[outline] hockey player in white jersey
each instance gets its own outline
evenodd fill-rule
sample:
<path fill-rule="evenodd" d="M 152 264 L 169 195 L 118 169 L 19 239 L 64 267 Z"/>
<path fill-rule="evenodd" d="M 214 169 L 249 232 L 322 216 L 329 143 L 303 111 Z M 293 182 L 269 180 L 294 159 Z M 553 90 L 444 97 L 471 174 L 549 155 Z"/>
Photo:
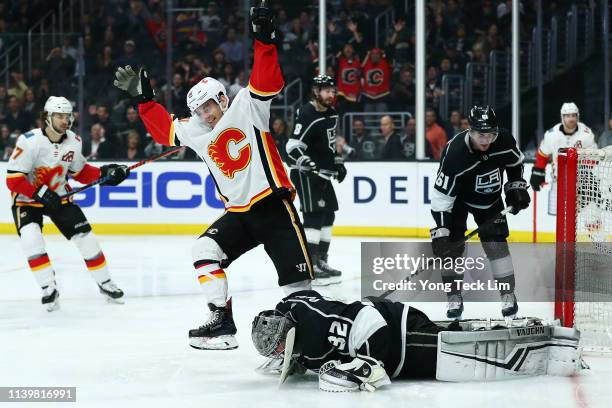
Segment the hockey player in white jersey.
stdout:
<path fill-rule="evenodd" d="M 313 274 L 304 231 L 292 202 L 296 192 L 287 175 L 269 129 L 271 99 L 282 90 L 284 83 L 278 60 L 272 11 L 264 7 L 251 8 L 251 24 L 254 40 L 254 62 L 248 88 L 240 90 L 230 106 L 226 90 L 220 82 L 212 78 L 204 78 L 187 93 L 187 104 L 192 114 L 189 118 L 175 119 L 159 104 L 153 101 L 153 93 L 146 73 L 141 67 L 137 73 L 129 67 L 117 69 L 115 85 L 131 94 L 137 100 L 140 117 L 156 142 L 169 146 L 186 145 L 199 155 L 210 171 L 226 210 L 196 241 L 192 248 L 193 265 L 210 310 L 209 318 L 201 327 L 189 331 L 190 346 L 199 349 L 232 349 L 238 347 L 235 337 L 236 329 L 233 319 L 225 267 L 250 249 L 262 244 L 273 262 L 278 273 L 278 283 L 287 294 L 309 288 Z M 253 265 L 252 274 L 262 273 L 257 265 Z"/>
<path fill-rule="evenodd" d="M 6 181 L 8 188 L 12 193 L 12 211 L 17 232 L 19 236 L 30 267 L 38 284 L 42 289 L 42 302 L 49 312 L 59 308 L 59 297 L 54 270 L 47 254 L 42 233 L 43 215 L 48 216 L 66 238 L 75 244 L 83 257 L 86 265 L 97 284 L 101 293 L 113 302 L 122 303 L 123 293 L 111 279 L 104 255 L 92 231 L 89 223 L 79 206 L 70 199 L 61 199 L 60 195 L 71 191 L 67 181 L 68 175 L 81 183 L 87 184 L 107 175 L 111 178 L 105 184 L 116 185 L 122 182 L 129 174 L 128 166 L 113 164 L 98 168 L 87 164 L 82 152 L 82 142 L 79 136 L 70 130 L 73 120 L 72 106 L 66 98 L 51 96 L 46 102 L 41 116 L 45 127 L 32 130 L 20 136 L 17 141 L 14 151 L 8 162 Z"/>
<path fill-rule="evenodd" d="M 559 149 L 571 147 L 580 148 L 597 148 L 594 134 L 590 128 L 580 121 L 580 115 L 579 110 L 576 104 L 572 102 L 567 102 L 562 105 L 560 112 L 561 121 L 546 132 L 537 152 L 535 163 L 533 167 L 530 179 L 530 183 L 534 191 L 539 191 L 546 178 L 546 166 L 549 161 L 552 161 L 552 183 L 549 195 L 549 202 L 548 211 L 550 215 L 556 215 L 556 200 L 557 158 Z"/>

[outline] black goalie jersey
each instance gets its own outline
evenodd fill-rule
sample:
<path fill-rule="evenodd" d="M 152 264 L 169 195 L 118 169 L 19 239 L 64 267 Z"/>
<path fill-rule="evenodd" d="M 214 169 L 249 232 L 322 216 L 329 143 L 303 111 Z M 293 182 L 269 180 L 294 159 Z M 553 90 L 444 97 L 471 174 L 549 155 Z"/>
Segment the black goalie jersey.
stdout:
<path fill-rule="evenodd" d="M 432 196 L 432 211 L 450 211 L 456 198 L 473 208 L 482 209 L 489 208 L 501 198 L 504 170 L 507 175 L 508 181 L 516 181 L 523 180 L 523 164 L 524 156 L 517 146 L 514 138 L 508 130 L 500 128 L 497 138 L 485 153 L 471 148 L 469 131 L 465 131 L 458 134 L 448 143 L 442 152 L 440 166 L 438 171 Z"/>
<path fill-rule="evenodd" d="M 382 359 L 386 371 L 392 378 L 397 376 L 403 371 L 406 351 L 406 339 L 407 331 L 422 324 L 418 318 L 422 313 L 404 303 L 384 301 L 346 303 L 324 297 L 315 291 L 300 291 L 290 295 L 277 304 L 276 309 L 291 319 L 296 324 L 296 343 L 293 354 L 299 354 L 297 361 L 305 367 L 316 371 L 326 362 L 332 360 L 349 361 L 356 356 L 357 350 L 361 349 L 369 338 L 382 327 L 388 326 L 385 354 Z"/>
<path fill-rule="evenodd" d="M 323 112 L 317 111 L 312 103 L 307 103 L 298 110 L 296 120 L 294 131 L 287 145 L 288 163 L 291 168 L 295 168 L 299 157 L 306 155 L 317 164 L 320 169 L 333 171 L 335 162 L 336 152 L 336 131 L 338 120 L 338 115 L 334 108 L 329 108 Z"/>

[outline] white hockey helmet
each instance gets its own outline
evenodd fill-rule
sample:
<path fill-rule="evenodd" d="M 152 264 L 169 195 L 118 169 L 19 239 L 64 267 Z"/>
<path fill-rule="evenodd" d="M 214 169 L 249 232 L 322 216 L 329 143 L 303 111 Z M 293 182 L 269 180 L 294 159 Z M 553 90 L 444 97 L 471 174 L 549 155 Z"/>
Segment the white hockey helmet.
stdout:
<path fill-rule="evenodd" d="M 564 102 L 560 110 L 560 114 L 562 123 L 563 123 L 563 116 L 565 115 L 572 114 L 576 114 L 578 119 L 580 115 L 579 110 L 576 104 L 572 102 L 566 102 L 565 104 Z"/>
<path fill-rule="evenodd" d="M 44 106 L 43 110 L 49 114 L 46 120 L 46 124 L 51 127 L 51 113 L 65 113 L 70 115 L 69 120 L 69 130 L 72 125 L 74 120 L 73 109 L 72 105 L 68 99 L 64 97 L 50 96 L 47 100 Z"/>
<path fill-rule="evenodd" d="M 223 84 L 214 78 L 209 77 L 205 77 L 190 89 L 187 95 L 186 102 L 187 100 L 187 105 L 193 115 L 198 116 L 196 113 L 196 109 L 211 99 L 215 100 L 223 112 L 227 111 L 229 98 L 228 99 L 226 90 Z M 226 98 L 226 102 L 224 107 L 220 98 L 219 94 L 223 94 Z"/>

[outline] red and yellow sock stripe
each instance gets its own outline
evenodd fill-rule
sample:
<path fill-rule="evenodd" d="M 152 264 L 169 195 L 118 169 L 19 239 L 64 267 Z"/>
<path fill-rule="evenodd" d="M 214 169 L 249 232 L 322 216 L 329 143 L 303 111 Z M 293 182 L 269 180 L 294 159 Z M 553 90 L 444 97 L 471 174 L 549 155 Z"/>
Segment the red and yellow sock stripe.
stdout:
<path fill-rule="evenodd" d="M 89 270 L 91 271 L 100 269 L 106 266 L 106 261 L 103 253 L 100 253 L 99 255 L 94 258 L 89 260 L 85 260 L 86 265 Z"/>
<path fill-rule="evenodd" d="M 218 264 L 204 263 L 196 266 L 196 270 L 200 273 L 198 276 L 198 280 L 200 284 L 210 281 L 214 279 L 226 279 L 226 275 L 223 269 L 219 268 Z"/>
<path fill-rule="evenodd" d="M 29 265 L 33 273 L 43 269 L 51 266 L 50 260 L 47 254 L 44 254 L 36 258 L 28 260 Z"/>

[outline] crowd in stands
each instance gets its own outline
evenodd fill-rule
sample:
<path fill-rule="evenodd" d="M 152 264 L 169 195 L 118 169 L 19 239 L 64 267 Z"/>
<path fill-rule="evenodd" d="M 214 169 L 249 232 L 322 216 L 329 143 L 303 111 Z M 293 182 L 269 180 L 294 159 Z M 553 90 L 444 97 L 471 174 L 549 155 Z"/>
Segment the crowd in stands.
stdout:
<path fill-rule="evenodd" d="M 165 54 L 167 48 L 165 2 L 161 0 L 107 0 L 94 3 L 77 28 L 83 39 L 83 56 L 79 56 L 77 36 L 69 35 L 32 68 L 31 75 L 15 70 L 11 72 L 9 87 L 0 82 L 0 159 L 7 160 L 18 135 L 32 128 L 42 126 L 38 117 L 48 95 L 63 95 L 76 102 L 78 94 L 77 72 L 84 72 L 84 117 L 76 117 L 75 129 L 81 125 L 86 155 L 91 160 L 139 159 L 162 150 L 148 135 L 131 100 L 111 85 L 117 66 L 147 66 L 158 102 L 172 105 L 172 110 L 179 118 L 190 115 L 184 100 L 189 88 L 205 76 L 217 77 L 227 88 L 230 98 L 247 85 L 252 49 L 245 39 L 245 11 L 241 0 L 174 0 L 174 6 L 180 10 L 173 14 L 173 70 L 170 83 L 166 83 Z M 405 10 L 406 2 L 398 0 L 328 0 L 327 72 L 339 83 L 337 107 L 340 112 L 377 112 L 380 118 L 379 128 L 367 130 L 363 119 L 355 119 L 349 129 L 341 129 L 337 149 L 349 160 L 410 160 L 415 158 L 415 120 L 411 117 L 398 130 L 386 112 L 414 112 L 415 96 L 414 70 L 415 44 L 414 9 Z M 486 62 L 490 51 L 509 47 L 512 0 L 429 0 L 427 10 L 426 152 L 428 157 L 438 159 L 445 142 L 467 126 L 464 112 L 453 111 L 449 118 L 439 118 L 442 76 L 448 73 L 463 73 L 468 62 Z M 311 78 L 318 73 L 318 0 L 269 0 L 276 12 L 279 31 L 279 59 L 287 82 L 300 77 L 308 96 Z M 36 0 L 0 1 L 0 53 L 15 41 L 22 41 L 27 30 L 58 1 Z M 395 8 L 393 25 L 375 47 L 374 18 L 390 8 Z M 282 117 L 272 117 L 271 127 L 280 152 L 284 154 L 284 144 L 292 130 Z M 566 4 L 568 0 L 545 2 L 546 11 L 550 12 Z M 531 2 L 521 2 L 526 21 L 534 16 Z M 178 158 L 196 158 L 187 153 Z"/>

